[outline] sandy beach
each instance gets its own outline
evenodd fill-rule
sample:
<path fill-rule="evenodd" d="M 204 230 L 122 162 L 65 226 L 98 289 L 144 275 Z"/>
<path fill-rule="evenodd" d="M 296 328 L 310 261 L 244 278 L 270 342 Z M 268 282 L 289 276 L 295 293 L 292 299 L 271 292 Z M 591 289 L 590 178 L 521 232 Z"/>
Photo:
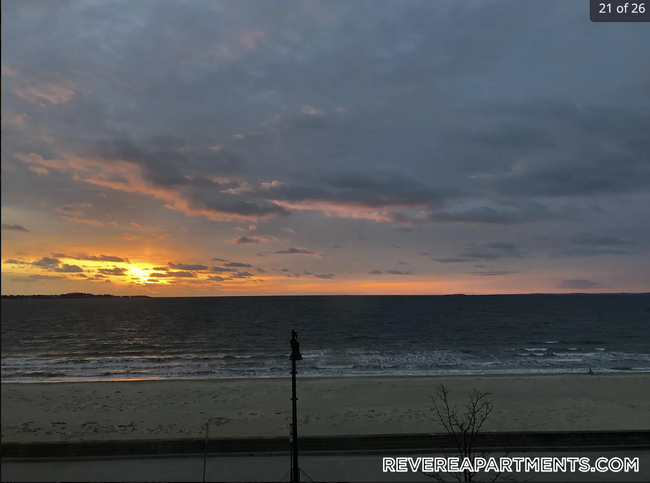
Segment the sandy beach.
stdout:
<path fill-rule="evenodd" d="M 650 374 L 610 375 L 552 375 L 353 378 L 298 378 L 300 435 L 323 435 L 409 433 L 439 432 L 443 429 L 431 419 L 431 402 L 428 395 L 434 394 L 437 383 L 445 383 L 455 400 L 462 402 L 470 389 L 491 392 L 494 410 L 485 427 L 485 431 L 560 431 L 650 429 Z M 2 442 L 71 441 L 203 437 L 206 421 L 210 422 L 210 437 L 288 436 L 291 411 L 290 399 L 291 383 L 288 379 L 255 379 L 98 382 L 88 383 L 2 384 Z"/>

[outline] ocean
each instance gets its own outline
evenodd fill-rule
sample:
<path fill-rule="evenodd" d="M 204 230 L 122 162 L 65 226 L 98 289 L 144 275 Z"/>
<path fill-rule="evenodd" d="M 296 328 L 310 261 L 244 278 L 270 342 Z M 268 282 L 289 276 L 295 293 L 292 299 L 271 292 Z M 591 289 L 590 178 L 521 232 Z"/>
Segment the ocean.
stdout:
<path fill-rule="evenodd" d="M 575 295 L 439 296 L 343 296 L 61 299 L 2 300 L 1 347 L 2 351 L 1 382 L 44 382 L 155 379 L 288 377 L 291 329 L 297 329 L 303 358 L 298 364 L 298 376 L 368 376 L 489 374 L 570 373 L 635 371 L 650 372 L 650 294 Z"/>

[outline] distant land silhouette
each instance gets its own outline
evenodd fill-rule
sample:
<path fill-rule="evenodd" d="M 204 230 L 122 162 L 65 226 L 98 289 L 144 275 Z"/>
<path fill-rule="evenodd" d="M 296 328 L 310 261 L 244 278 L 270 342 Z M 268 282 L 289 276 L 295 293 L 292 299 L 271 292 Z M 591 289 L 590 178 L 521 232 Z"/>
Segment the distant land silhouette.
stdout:
<path fill-rule="evenodd" d="M 1 295 L 1 299 L 67 299 L 90 298 L 150 298 L 149 296 L 143 295 L 125 296 L 106 294 L 100 294 L 80 293 L 74 292 L 76 293 L 70 293 L 54 295 L 42 295 L 38 294 L 34 295 Z"/>

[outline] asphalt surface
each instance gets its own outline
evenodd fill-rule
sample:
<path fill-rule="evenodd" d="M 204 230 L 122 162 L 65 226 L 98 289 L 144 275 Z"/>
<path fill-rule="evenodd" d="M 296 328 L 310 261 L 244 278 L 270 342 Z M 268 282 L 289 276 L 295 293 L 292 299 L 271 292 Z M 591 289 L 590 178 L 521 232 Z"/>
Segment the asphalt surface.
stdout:
<path fill-rule="evenodd" d="M 21 461 L 4 459 L 2 463 L 1 480 L 8 481 L 199 481 L 203 480 L 203 457 L 187 457 L 140 458 L 92 460 L 86 459 L 81 460 Z M 365 481 L 430 482 L 436 481 L 425 475 L 411 472 L 401 473 L 386 473 L 382 471 L 383 456 L 338 455 L 334 456 L 304 456 L 300 458 L 300 467 L 312 481 L 361 482 Z M 231 456 L 225 457 L 211 457 L 207 459 L 205 481 L 242 482 L 281 481 L 289 471 L 289 456 Z M 590 457 L 592 465 L 597 457 L 639 457 L 639 473 L 612 472 L 602 473 L 522 473 L 514 475 L 517 481 L 575 481 L 604 482 L 627 481 L 650 481 L 650 451 L 621 451 L 601 452 L 524 453 L 512 454 L 507 456 L 565 456 Z M 429 454 L 409 456 L 436 456 Z M 301 481 L 310 481 L 304 477 Z"/>

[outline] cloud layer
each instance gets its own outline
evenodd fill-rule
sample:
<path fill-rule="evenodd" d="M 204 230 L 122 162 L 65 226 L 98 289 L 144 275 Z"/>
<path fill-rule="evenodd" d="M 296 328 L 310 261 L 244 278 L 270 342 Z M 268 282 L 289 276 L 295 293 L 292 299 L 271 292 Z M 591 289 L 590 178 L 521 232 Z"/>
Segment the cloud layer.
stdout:
<path fill-rule="evenodd" d="M 2 166 L 3 291 L 19 280 L 16 290 L 54 289 L 61 280 L 33 277 L 32 269 L 79 284 L 106 277 L 123 290 L 147 289 L 146 280 L 171 294 L 262 293 L 329 293 L 336 285 L 345 293 L 392 291 L 462 291 L 565 291 L 582 281 L 599 280 L 591 289 L 638 291 L 650 286 L 650 280 L 641 267 L 649 265 L 650 225 L 650 127 L 649 33 L 643 24 L 592 24 L 580 4 L 556 0 L 535 4 L 511 0 L 477 1 L 335 2 L 142 1 L 7 3 L 3 5 L 2 84 Z"/>

